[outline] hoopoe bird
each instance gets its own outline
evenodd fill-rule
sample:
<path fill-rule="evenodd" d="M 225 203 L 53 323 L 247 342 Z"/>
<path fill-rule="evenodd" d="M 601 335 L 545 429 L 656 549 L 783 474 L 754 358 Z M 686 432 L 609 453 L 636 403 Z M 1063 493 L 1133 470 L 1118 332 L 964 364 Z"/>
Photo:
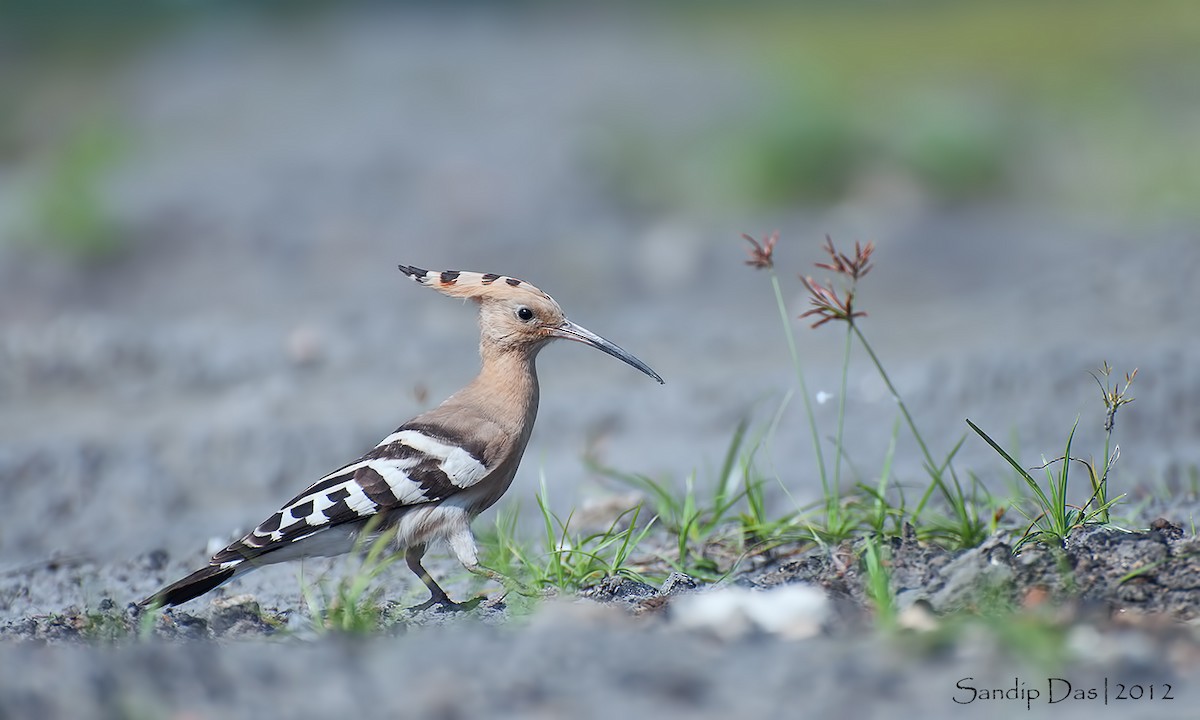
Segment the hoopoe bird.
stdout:
<path fill-rule="evenodd" d="M 548 295 L 527 282 L 497 274 L 453 271 L 435 272 L 401 264 L 398 269 L 418 283 L 453 297 L 476 301 L 479 311 L 481 369 L 476 379 L 440 404 L 402 425 L 363 456 L 318 480 L 239 540 L 214 555 L 206 566 L 144 599 L 140 606 L 175 606 L 195 598 L 259 566 L 312 556 L 332 556 L 348 552 L 391 532 L 397 546 L 404 549 L 407 564 L 432 594 L 417 610 L 435 606 L 458 607 L 421 564 L 428 545 L 442 539 L 467 570 L 502 582 L 507 578 L 479 564 L 471 520 L 498 501 L 512 483 L 533 429 L 540 394 L 534 359 L 550 340 L 567 339 L 589 345 L 621 360 L 661 383 L 665 382 L 650 367 L 614 343 L 568 320 L 559 305 Z"/>

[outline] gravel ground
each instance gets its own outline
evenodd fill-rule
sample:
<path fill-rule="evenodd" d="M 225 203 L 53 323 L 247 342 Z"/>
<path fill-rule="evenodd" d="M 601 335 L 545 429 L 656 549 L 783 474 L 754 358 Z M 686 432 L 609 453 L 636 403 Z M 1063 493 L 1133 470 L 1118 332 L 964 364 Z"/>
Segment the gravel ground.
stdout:
<path fill-rule="evenodd" d="M 338 641 L 290 648 L 264 643 L 145 645 L 117 649 L 20 645 L 3 648 L 7 667 L 38 665 L 40 681 L 5 688 L 15 717 L 251 717 L 283 711 L 298 717 L 322 717 L 351 710 L 376 716 L 463 717 L 766 717 L 808 713 L 839 717 L 894 717 L 898 706 L 932 717 L 1042 717 L 1048 707 L 1035 705 L 1029 714 L 1022 700 L 953 704 L 954 693 L 965 703 L 971 693 L 954 688 L 966 676 L 988 677 L 993 687 L 1048 689 L 1045 678 L 983 652 L 949 653 L 916 667 L 903 649 L 879 648 L 876 643 L 818 640 L 798 644 L 751 637 L 731 642 L 580 617 L 565 611 L 517 631 L 475 627 L 416 632 L 396 640 Z M 1051 707 L 1059 717 L 1094 717 L 1097 712 L 1120 716 L 1190 717 L 1181 709 L 1190 699 L 1181 693 L 1175 702 L 1140 703 L 1065 702 Z M 1166 682 L 1134 665 L 1108 666 L 1110 683 Z M 1077 688 L 1102 687 L 1105 675 L 1090 669 L 1073 671 L 1064 678 Z M 497 665 L 522 671 L 496 671 Z"/>
<path fill-rule="evenodd" d="M 1177 526 L 1161 520 L 1146 534 L 1083 527 L 1071 535 L 1062 554 L 1035 545 L 1015 557 L 999 535 L 975 549 L 954 555 L 906 536 L 893 545 L 893 582 L 900 632 L 879 634 L 851 547 L 787 554 L 716 589 L 675 574 L 660 588 L 614 577 L 574 598 L 547 599 L 530 614 L 512 613 L 496 598 L 465 614 L 430 611 L 396 615 L 388 630 L 372 637 L 318 633 L 295 608 L 262 608 L 247 595 L 166 611 L 146 637 L 138 610 L 104 599 L 89 613 L 71 607 L 49 616 L 28 616 L 0 627 L 0 651 L 9 670 L 0 680 L 5 717 L 250 717 L 281 708 L 296 717 L 321 717 L 354 704 L 378 716 L 467 717 L 609 717 L 630 714 L 697 717 L 774 716 L 800 709 L 843 717 L 893 717 L 899 707 L 931 717 L 1095 716 L 1191 717 L 1200 641 L 1193 624 L 1200 611 L 1200 547 Z M 118 581 L 162 569 L 161 567 L 39 568 L 5 580 L 4 595 L 22 587 L 77 582 L 86 574 L 114 576 Z M 954 624 L 952 612 L 988 604 L 1019 606 L 1045 624 L 1028 628 Z"/>
<path fill-rule="evenodd" d="M 207 26 L 142 50 L 96 81 L 138 143 L 105 185 L 130 251 L 100 266 L 83 266 L 11 244 L 0 249 L 0 498 L 9 512 L 0 527 L 1 717 L 322 716 L 360 703 L 381 715 L 598 717 L 619 714 L 893 716 L 898 705 L 932 717 L 1006 717 L 1025 707 L 1016 699 L 958 705 L 967 676 L 996 687 L 1040 687 L 1062 676 L 1079 686 L 1173 683 L 1175 701 L 1033 703 L 1059 717 L 1124 716 L 1186 717 L 1194 702 L 1193 517 L 1187 475 L 1200 461 L 1200 376 L 1194 318 L 1200 228 L 1193 223 L 1065 217 L 992 206 L 952 212 L 854 199 L 829 211 L 766 217 L 708 212 L 632 213 L 605 190 L 596 161 L 631 117 L 652 136 L 745 119 L 769 92 L 729 49 L 697 47 L 650 24 L 373 13 L 335 15 L 311 30 Z M 1021 662 L 982 635 L 915 652 L 913 638 L 883 641 L 861 628 L 861 589 L 828 554 L 785 558 L 742 579 L 757 587 L 799 579 L 822 588 L 820 631 L 798 639 L 760 628 L 743 634 L 693 627 L 671 599 L 642 612 L 562 599 L 519 619 L 499 609 L 367 641 L 265 632 L 234 608 L 184 607 L 176 625 L 200 639 L 80 645 L 79 618 L 99 609 L 115 614 L 260 520 L 296 489 L 370 446 L 403 420 L 468 380 L 476 365 L 471 312 L 401 280 L 396 263 L 501 272 L 528 279 L 556 296 L 573 319 L 629 348 L 668 379 L 661 389 L 600 354 L 558 347 L 542 356 L 542 416 L 511 498 L 528 506 L 540 469 L 560 509 L 617 491 L 582 467 L 587 450 L 616 467 L 675 479 L 716 466 L 740 417 L 769 418 L 792 380 L 766 279 L 742 268 L 739 232 L 784 229 L 778 260 L 795 312 L 803 310 L 799 284 L 786 281 L 813 260 L 822 235 L 878 242 L 878 263 L 862 296 L 871 337 L 930 437 L 958 439 L 965 416 L 1001 437 L 1011 431 L 1031 456 L 1056 454 L 1078 414 L 1077 448 L 1102 448 L 1102 409 L 1087 371 L 1103 360 L 1142 372 L 1117 431 L 1124 453 L 1113 485 L 1133 492 L 1132 526 L 1164 516 L 1178 527 L 1133 536 L 1084 534 L 1066 552 L 1083 581 L 1068 665 L 1053 671 Z M 963 559 L 907 544 L 896 551 L 921 556 L 897 580 L 906 607 L 946 610 L 980 571 L 1023 577 L 1016 603 L 1063 591 L 1039 559 L 993 565 L 983 549 Z M 855 460 L 869 476 L 886 450 L 894 409 L 868 366 L 853 365 L 847 405 Z M 764 454 L 799 503 L 817 496 L 805 430 L 794 402 Z M 298 629 L 298 567 L 268 568 L 230 586 Z M 800 334 L 814 391 L 836 388 L 840 339 L 827 332 Z M 996 486 L 1006 471 L 985 446 L 967 441 L 959 461 Z M 39 172 L 36 163 L 3 168 L 4 210 L 14 209 Z M 895 469 L 900 481 L 920 482 L 916 450 L 901 446 Z M 396 602 L 422 599 L 403 572 L 382 582 Z M 345 565 L 313 561 L 302 573 L 334 582 Z M 1154 572 L 1122 585 L 1112 579 L 1156 561 Z M 0 229 L 14 234 L 18 213 L 4 212 Z M 816 410 L 830 428 L 835 402 Z"/>

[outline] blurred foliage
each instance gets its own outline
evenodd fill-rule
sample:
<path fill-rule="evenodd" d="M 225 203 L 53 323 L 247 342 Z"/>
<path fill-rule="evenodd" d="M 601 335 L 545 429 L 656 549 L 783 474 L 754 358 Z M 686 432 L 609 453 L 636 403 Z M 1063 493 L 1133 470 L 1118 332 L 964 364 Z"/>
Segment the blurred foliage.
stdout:
<path fill-rule="evenodd" d="M 985 102 L 978 105 L 963 100 L 943 97 L 920 102 L 914 101 L 898 110 L 896 123 L 887 125 L 884 154 L 894 162 L 907 169 L 926 187 L 942 198 L 953 200 L 977 197 L 1011 187 L 1012 170 L 1007 161 L 1007 153 L 1018 133 L 1011 120 L 989 111 Z"/>
<path fill-rule="evenodd" d="M 695 48 L 734 48 L 733 59 L 744 64 L 747 86 L 767 89 L 768 99 L 720 113 L 692 130 L 653 130 L 637 115 L 617 109 L 605 119 L 611 141 L 593 155 L 590 171 L 606 180 L 610 194 L 629 208 L 646 210 L 826 205 L 891 191 L 937 205 L 981 201 L 1041 203 L 1067 210 L 1195 214 L 1200 185 L 1200 145 L 1194 137 L 1200 122 L 1200 13 L 1194 0 L 1161 0 L 1150 5 L 1118 0 L 923 0 L 883 3 L 861 0 L 798 2 L 617 3 L 611 14 L 630 9 L 629 24 L 642 22 L 649 6 L 658 26 L 673 31 L 667 42 Z M 92 77 L 103 73 L 105 59 L 117 60 L 173 31 L 219 19 L 258 20 L 265 30 L 313 22 L 351 6 L 384 8 L 388 3 L 323 0 L 120 0 L 9 0 L 0 5 L 0 162 L 25 157 L 38 147 L 71 143 L 72 129 L 29 119 L 27 97 L 63 64 Z M 62 193 L 84 197 L 90 150 L 63 146 L 61 175 L 76 176 Z M 560 4 L 528 0 L 486 10 L 494 14 L 571 13 Z M 413 3 L 409 5 L 461 10 L 486 3 Z"/>
<path fill-rule="evenodd" d="M 21 218 L 0 230 L 6 237 L 75 262 L 92 263 L 110 258 L 125 250 L 128 243 L 106 195 L 106 183 L 123 158 L 132 150 L 131 139 L 121 126 L 120 107 L 113 104 L 112 74 L 122 71 L 126 60 L 147 45 L 189 26 L 223 17 L 244 20 L 300 21 L 314 17 L 319 9 L 335 6 L 331 0 L 261 0 L 254 2 L 220 0 L 198 3 L 175 0 L 11 0 L 0 3 L 0 164 L 27 164 L 34 169 L 32 183 L 20 188 Z"/>
<path fill-rule="evenodd" d="M 105 177 L 122 155 L 125 144 L 120 134 L 109 122 L 95 118 L 81 122 L 63 138 L 46 176 L 36 189 L 32 198 L 33 224 L 28 242 L 80 261 L 94 261 L 113 256 L 123 249 L 125 244 L 105 201 L 103 187 Z"/>
<path fill-rule="evenodd" d="M 730 158 L 741 157 L 742 187 L 754 199 L 772 205 L 785 204 L 799 197 L 822 202 L 834 200 L 847 191 L 854 178 L 855 168 L 863 161 L 867 151 L 849 108 L 808 88 L 794 87 L 792 96 L 781 101 L 780 106 L 752 123 L 745 134 L 733 129 L 725 152 Z"/>
<path fill-rule="evenodd" d="M 605 165 L 615 190 L 631 205 L 642 207 L 781 206 L 831 203 L 856 195 L 878 177 L 913 188 L 934 203 L 992 200 L 1044 203 L 1085 210 L 1194 213 L 1200 185 L 1200 144 L 1194 141 L 1200 117 L 1200 87 L 1194 72 L 1200 65 L 1200 11 L 1191 0 L 1169 0 L 1148 5 L 1115 0 L 1018 0 L 1011 2 L 794 3 L 710 4 L 688 22 L 695 42 L 741 49 L 754 71 L 749 80 L 768 83 L 772 98 L 756 107 L 743 108 L 720 127 L 685 137 L 638 137 L 636 130 L 623 133 L 630 146 Z"/>

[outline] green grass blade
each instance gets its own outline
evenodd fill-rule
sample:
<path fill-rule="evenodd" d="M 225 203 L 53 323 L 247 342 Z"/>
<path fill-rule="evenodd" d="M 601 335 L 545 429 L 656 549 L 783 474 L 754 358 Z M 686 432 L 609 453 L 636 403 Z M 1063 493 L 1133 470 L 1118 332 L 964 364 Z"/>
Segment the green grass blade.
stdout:
<path fill-rule="evenodd" d="M 725 497 L 729 494 L 733 480 L 734 470 L 738 463 L 739 456 L 749 424 L 748 419 L 744 418 L 739 421 L 728 446 L 718 475 L 717 492 L 714 498 L 714 506 L 722 505 Z"/>
<path fill-rule="evenodd" d="M 1039 505 L 1045 508 L 1051 507 L 1050 500 L 1046 496 L 1039 484 L 1028 472 L 997 443 L 980 428 L 967 418 L 966 423 L 1001 456 L 1020 476 L 1038 497 Z"/>

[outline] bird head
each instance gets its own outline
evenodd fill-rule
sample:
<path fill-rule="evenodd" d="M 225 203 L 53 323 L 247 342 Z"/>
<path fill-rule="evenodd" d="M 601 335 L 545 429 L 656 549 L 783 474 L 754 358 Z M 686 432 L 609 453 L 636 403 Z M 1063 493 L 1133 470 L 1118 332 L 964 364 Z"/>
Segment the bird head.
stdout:
<path fill-rule="evenodd" d="M 546 343 L 555 339 L 567 339 L 589 345 L 623 361 L 661 383 L 663 379 L 647 365 L 614 343 L 570 321 L 554 299 L 528 282 L 499 274 L 458 271 L 429 271 L 413 266 L 400 265 L 399 269 L 416 282 L 435 289 L 449 296 L 474 300 L 480 305 L 481 342 L 503 350 L 534 352 Z"/>

